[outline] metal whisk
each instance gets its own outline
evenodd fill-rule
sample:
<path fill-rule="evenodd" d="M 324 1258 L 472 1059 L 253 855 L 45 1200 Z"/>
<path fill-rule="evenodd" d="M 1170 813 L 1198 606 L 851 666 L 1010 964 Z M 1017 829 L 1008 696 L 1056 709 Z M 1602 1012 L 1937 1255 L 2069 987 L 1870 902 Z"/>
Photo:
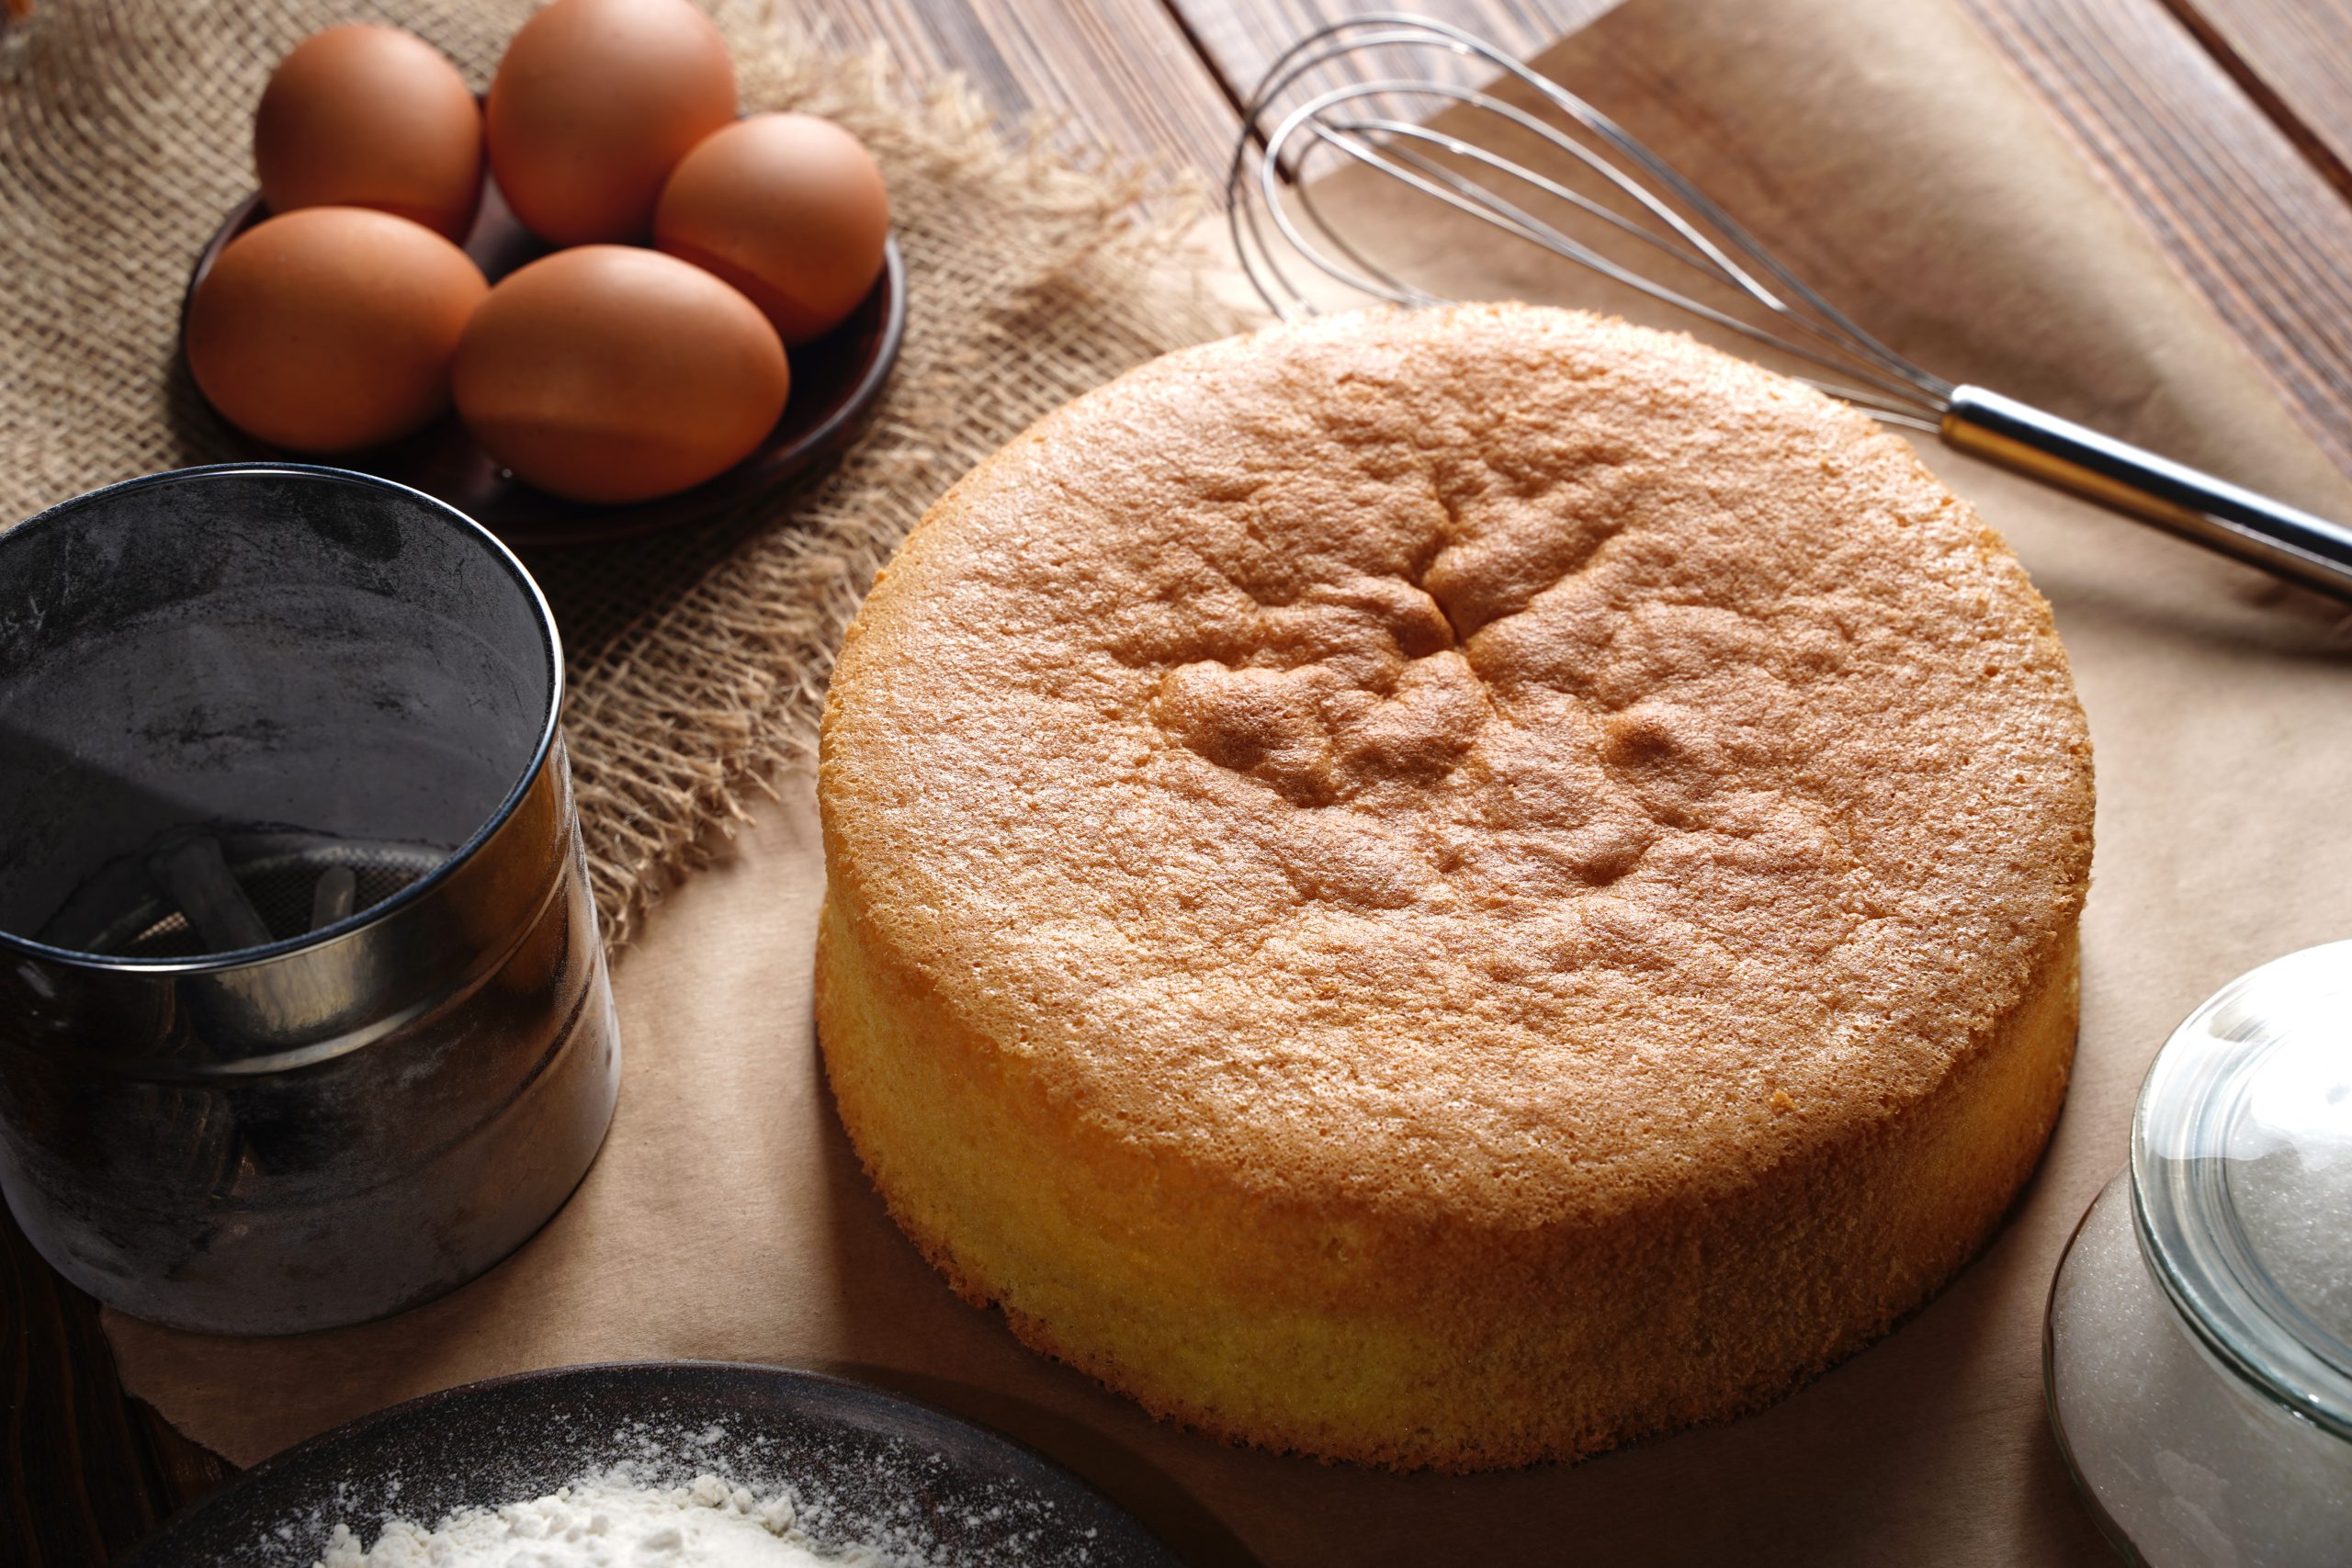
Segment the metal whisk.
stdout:
<path fill-rule="evenodd" d="M 1445 302 L 1381 265 L 1317 205 L 1306 175 L 1316 159 L 1372 169 L 1513 238 L 1794 359 L 1810 383 L 1892 423 L 1937 433 L 1949 445 L 2088 497 L 2282 577 L 2352 602 L 2352 530 L 1995 393 L 1939 378 L 1886 347 L 1792 274 L 1693 184 L 1582 98 L 1476 35 L 1432 17 L 1379 12 L 1313 30 L 1275 61 L 1250 103 L 1228 175 L 1228 210 L 1235 246 L 1258 292 L 1284 318 L 1315 313 L 1300 265 L 1362 295 L 1410 307 Z M 1498 87 L 1529 105 L 1449 79 L 1430 52 L 1492 69 Z M 1300 85 L 1319 69 L 1377 61 L 1369 76 L 1318 91 Z M 1447 129 L 1408 117 L 1404 106 L 1448 108 Z M 1539 152 L 1552 173 L 1521 161 L 1511 144 Z"/>

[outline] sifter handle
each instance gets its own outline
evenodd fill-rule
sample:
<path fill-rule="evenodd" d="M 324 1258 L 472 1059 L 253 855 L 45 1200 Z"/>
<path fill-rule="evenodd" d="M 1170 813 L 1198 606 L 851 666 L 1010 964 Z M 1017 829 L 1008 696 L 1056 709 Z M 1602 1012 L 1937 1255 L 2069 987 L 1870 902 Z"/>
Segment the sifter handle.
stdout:
<path fill-rule="evenodd" d="M 1953 389 L 1939 431 L 1947 445 L 2113 507 L 2192 541 L 2336 598 L 2352 603 L 2352 530 L 1984 389 L 1964 385 Z"/>

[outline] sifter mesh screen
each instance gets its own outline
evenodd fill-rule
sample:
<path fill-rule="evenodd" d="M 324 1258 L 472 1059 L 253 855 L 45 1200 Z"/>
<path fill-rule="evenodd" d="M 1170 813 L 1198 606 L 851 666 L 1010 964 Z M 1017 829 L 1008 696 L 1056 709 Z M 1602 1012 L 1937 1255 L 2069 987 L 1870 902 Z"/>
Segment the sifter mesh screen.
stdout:
<path fill-rule="evenodd" d="M 446 857 L 445 852 L 406 845 L 368 845 L 339 840 L 232 863 L 230 871 L 276 942 L 301 935 L 312 929 L 313 903 L 322 876 L 333 867 L 348 867 L 355 874 L 354 913 L 379 904 L 433 870 Z M 159 894 L 137 905 L 86 945 L 89 951 L 140 960 L 195 957 L 211 951 L 168 897 Z"/>

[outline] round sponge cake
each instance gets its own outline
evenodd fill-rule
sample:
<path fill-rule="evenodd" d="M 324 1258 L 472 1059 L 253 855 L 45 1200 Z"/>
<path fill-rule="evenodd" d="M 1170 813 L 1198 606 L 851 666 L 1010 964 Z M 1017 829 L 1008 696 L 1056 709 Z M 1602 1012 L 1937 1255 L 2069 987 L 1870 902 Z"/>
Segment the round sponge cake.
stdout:
<path fill-rule="evenodd" d="M 2076 1019 L 2076 925 L 2089 872 L 2092 795 L 2087 733 L 2047 607 L 2002 542 L 1890 434 L 1804 387 L 1683 339 L 1573 312 L 1507 305 L 1329 318 L 1165 356 L 1055 413 L 978 468 L 934 507 L 874 588 L 842 651 L 824 721 L 820 790 L 829 882 L 819 953 L 818 1025 L 840 1114 L 892 1214 L 965 1297 L 1001 1305 L 1016 1334 L 1148 1405 L 1223 1437 L 1380 1465 L 1462 1469 L 1562 1458 L 1757 1406 L 1887 1329 L 1978 1248 L 2034 1164 L 2063 1099 Z"/>

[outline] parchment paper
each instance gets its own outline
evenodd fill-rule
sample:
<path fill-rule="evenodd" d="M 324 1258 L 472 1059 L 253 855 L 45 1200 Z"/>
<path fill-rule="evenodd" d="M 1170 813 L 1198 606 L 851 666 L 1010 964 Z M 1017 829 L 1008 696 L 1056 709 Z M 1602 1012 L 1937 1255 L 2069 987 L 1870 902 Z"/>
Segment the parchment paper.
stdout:
<path fill-rule="evenodd" d="M 808 966 L 821 868 L 807 779 L 791 778 L 720 867 L 687 887 L 616 969 L 628 1069 L 612 1140 L 572 1204 L 517 1257 L 464 1292 L 394 1321 L 290 1341 L 209 1341 L 109 1319 L 125 1379 L 191 1434 L 241 1462 L 394 1399 L 500 1372 L 605 1358 L 721 1357 L 841 1370 L 922 1395 L 1040 1446 L 1092 1478 L 1195 1562 L 1283 1564 L 1451 1562 L 2055 1563 L 2105 1561 L 2045 1428 L 2037 1371 L 2041 1310 L 2052 1271 L 2077 1216 L 2120 1165 L 2137 1079 L 2171 1025 L 2209 991 L 2264 958 L 2352 931 L 2352 835 L 2339 827 L 2352 766 L 2352 633 L 2341 610 L 2143 528 L 1929 446 L 1930 462 L 2008 536 L 2055 606 L 2094 729 L 2100 797 L 2095 883 L 2085 928 L 2085 1014 L 2074 1089 L 2047 1160 L 1999 1236 L 1939 1299 L 1892 1337 L 1762 1415 L 1567 1467 L 1464 1478 L 1398 1477 L 1214 1446 L 1020 1348 L 994 1317 L 959 1305 L 888 1224 L 832 1119 L 810 1037 Z M 1633 0 L 1544 61 L 1722 197 L 1815 283 L 1914 356 L 2338 516 L 2352 516 L 2352 491 L 2300 433 L 2256 368 L 2083 168 L 1966 23 L 1939 0 Z M 1454 293 L 1577 297 L 1513 270 L 1494 244 L 1449 251 L 1431 239 Z"/>

